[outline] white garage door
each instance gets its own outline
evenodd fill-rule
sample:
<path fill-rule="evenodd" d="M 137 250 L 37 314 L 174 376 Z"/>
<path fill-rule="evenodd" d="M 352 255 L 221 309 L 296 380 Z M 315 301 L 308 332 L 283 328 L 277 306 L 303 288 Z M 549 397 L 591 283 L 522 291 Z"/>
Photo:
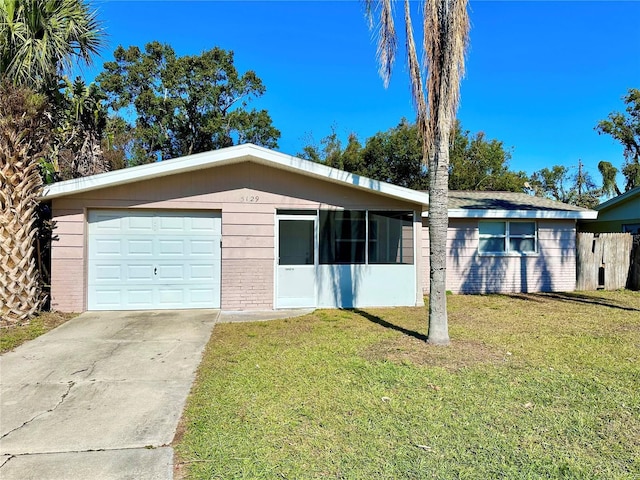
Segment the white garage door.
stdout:
<path fill-rule="evenodd" d="M 220 308 L 220 267 L 221 213 L 202 212 L 128 210 L 93 210 L 89 212 L 88 277 L 88 310 L 120 310 L 214 308 Z"/>

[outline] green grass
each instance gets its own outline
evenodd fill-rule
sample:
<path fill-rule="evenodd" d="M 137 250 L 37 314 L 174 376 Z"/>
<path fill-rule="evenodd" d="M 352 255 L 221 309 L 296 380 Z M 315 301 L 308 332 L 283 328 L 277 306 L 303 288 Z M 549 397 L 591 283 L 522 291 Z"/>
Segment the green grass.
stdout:
<path fill-rule="evenodd" d="M 368 309 L 364 312 L 324 310 L 301 318 L 259 323 L 217 325 L 208 346 L 175 443 L 178 475 L 190 478 L 304 479 L 309 478 L 363 479 L 435 478 L 440 479 L 529 479 L 548 478 L 579 479 L 640 479 L 640 293 L 626 291 L 565 294 L 501 296 L 448 296 L 451 346 L 435 347 L 425 345 L 426 313 L 424 308 Z"/>
<path fill-rule="evenodd" d="M 23 343 L 33 339 L 64 323 L 78 314 L 72 314 L 56 312 L 43 312 L 30 320 L 30 321 L 19 324 L 10 324 L 0 320 L 0 354 L 14 349 Z"/>

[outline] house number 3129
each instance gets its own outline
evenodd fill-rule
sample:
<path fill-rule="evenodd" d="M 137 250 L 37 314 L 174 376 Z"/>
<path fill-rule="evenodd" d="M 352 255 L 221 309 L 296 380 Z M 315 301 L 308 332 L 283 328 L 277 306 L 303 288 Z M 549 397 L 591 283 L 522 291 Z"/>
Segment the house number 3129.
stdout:
<path fill-rule="evenodd" d="M 257 203 L 259 200 L 259 196 L 255 195 L 249 195 L 247 196 L 241 196 L 240 199 L 241 202 L 252 203 Z"/>

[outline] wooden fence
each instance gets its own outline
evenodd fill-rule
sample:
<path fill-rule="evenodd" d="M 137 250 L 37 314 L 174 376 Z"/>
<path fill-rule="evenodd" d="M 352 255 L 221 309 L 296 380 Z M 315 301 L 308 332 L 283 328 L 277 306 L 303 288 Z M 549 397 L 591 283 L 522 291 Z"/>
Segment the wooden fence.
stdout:
<path fill-rule="evenodd" d="M 633 246 L 633 237 L 628 233 L 603 233 L 597 234 L 580 231 L 577 235 L 577 282 L 576 286 L 577 290 L 594 290 L 599 289 L 612 290 L 624 288 L 631 282 L 630 274 L 633 270 L 631 266 L 631 254 Z M 635 249 L 636 259 L 639 249 Z"/>

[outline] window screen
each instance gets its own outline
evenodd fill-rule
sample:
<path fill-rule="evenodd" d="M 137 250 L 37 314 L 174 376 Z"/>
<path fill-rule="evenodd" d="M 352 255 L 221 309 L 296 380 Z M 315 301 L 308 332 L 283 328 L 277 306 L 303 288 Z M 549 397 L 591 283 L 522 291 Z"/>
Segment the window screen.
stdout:
<path fill-rule="evenodd" d="M 366 216 L 365 211 L 346 211 L 320 211 L 320 222 L 319 255 L 321 264 L 365 264 L 366 230 Z"/>
<path fill-rule="evenodd" d="M 374 264 L 412 264 L 414 256 L 413 247 L 413 225 L 412 220 L 413 216 L 412 212 L 381 212 L 369 211 L 369 245 L 368 249 L 369 257 L 369 263 Z"/>

